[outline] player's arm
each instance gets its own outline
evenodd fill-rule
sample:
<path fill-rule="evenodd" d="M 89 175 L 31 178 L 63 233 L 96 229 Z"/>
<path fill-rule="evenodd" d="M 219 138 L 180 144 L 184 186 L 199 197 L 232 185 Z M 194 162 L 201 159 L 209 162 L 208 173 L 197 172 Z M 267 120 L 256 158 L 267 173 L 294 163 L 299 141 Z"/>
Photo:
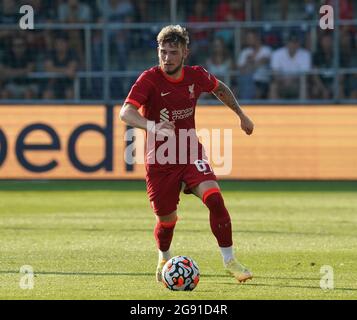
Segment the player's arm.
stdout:
<path fill-rule="evenodd" d="M 140 114 L 137 108 L 133 105 L 129 103 L 125 103 L 123 107 L 121 108 L 120 113 L 120 119 L 129 125 L 133 127 L 144 129 L 146 129 L 148 125 L 148 120 Z"/>
<path fill-rule="evenodd" d="M 165 135 L 172 135 L 172 133 L 162 132 L 162 129 L 174 130 L 175 126 L 173 122 L 162 122 L 155 125 L 155 121 L 150 121 L 141 115 L 137 107 L 129 103 L 125 103 L 120 111 L 120 119 L 132 127 L 139 128 L 151 131 L 151 130 L 162 133 Z"/>
<path fill-rule="evenodd" d="M 253 123 L 240 107 L 239 104 L 234 95 L 228 86 L 218 79 L 218 85 L 216 89 L 212 92 L 215 96 L 238 115 L 241 121 L 241 127 L 243 131 L 245 131 L 248 135 L 252 134 L 254 128 L 254 124 Z"/>

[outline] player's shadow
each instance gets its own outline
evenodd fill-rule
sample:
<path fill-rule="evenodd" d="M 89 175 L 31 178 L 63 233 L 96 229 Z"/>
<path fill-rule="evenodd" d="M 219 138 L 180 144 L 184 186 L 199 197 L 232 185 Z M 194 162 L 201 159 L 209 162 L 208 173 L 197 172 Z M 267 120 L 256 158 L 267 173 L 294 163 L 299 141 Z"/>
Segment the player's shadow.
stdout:
<path fill-rule="evenodd" d="M 155 275 L 151 272 L 73 272 L 53 271 L 35 271 L 34 274 L 35 277 L 39 275 L 54 275 L 73 276 L 153 276 Z M 11 270 L 0 270 L 0 274 L 12 274 L 19 275 L 20 273 L 18 269 L 17 271 Z"/>
<path fill-rule="evenodd" d="M 231 231 L 235 234 L 238 233 L 242 233 L 265 234 L 269 234 L 290 235 L 288 236 L 294 235 L 298 235 L 307 236 L 311 235 L 316 236 L 328 236 L 335 235 L 337 234 L 325 233 L 307 232 L 291 231 L 267 230 L 235 230 Z M 128 232 L 150 232 L 153 230 L 149 228 L 122 228 L 124 229 L 119 229 L 116 231 L 121 232 L 119 231 Z M 207 229 L 186 229 L 180 228 L 179 231 L 181 233 L 206 233 L 210 231 Z"/>
<path fill-rule="evenodd" d="M 137 232 L 142 232 L 146 233 L 148 232 L 152 232 L 153 228 L 117 228 L 113 229 L 105 228 L 87 228 L 65 227 L 34 227 L 30 226 L 22 227 L 10 226 L 12 227 L 3 226 L 5 227 L 0 227 L 0 230 L 26 231 L 45 230 L 75 231 L 90 232 L 117 232 L 118 234 L 121 232 L 130 232 L 128 233 Z M 307 236 L 311 235 L 316 236 L 336 236 L 340 234 L 308 232 L 290 231 L 268 230 L 233 230 L 232 232 L 235 234 L 240 233 L 265 234 L 269 235 L 270 234 L 286 235 L 290 236 L 295 235 Z M 207 229 L 186 229 L 180 228 L 179 231 L 181 233 L 206 233 L 210 231 Z M 345 232 L 342 236 L 346 236 Z"/>
<path fill-rule="evenodd" d="M 146 276 L 154 276 L 153 272 L 73 272 L 51 271 L 39 271 L 34 273 L 35 277 L 39 275 L 48 275 L 71 276 Z M 243 284 L 244 286 L 261 287 L 269 287 L 288 288 L 311 289 L 317 289 L 321 290 L 320 286 L 297 285 L 281 284 L 271 284 L 261 283 L 247 282 Z M 256 276 L 253 278 L 257 279 L 262 278 L 260 279 L 282 280 L 321 280 L 318 278 L 302 278 L 280 277 L 262 277 Z M 231 278 L 231 275 L 219 274 L 204 274 L 201 278 Z M 0 274 L 20 275 L 18 270 L 0 270 Z M 357 288 L 335 288 L 332 290 L 343 291 L 357 291 Z M 237 286 L 236 282 L 232 280 L 232 282 L 223 282 L 223 284 L 228 285 Z"/>
<path fill-rule="evenodd" d="M 243 284 L 244 286 L 261 287 L 268 287 L 285 288 L 289 288 L 308 289 L 317 289 L 322 290 L 320 286 L 299 285 L 280 284 L 276 284 L 256 283 L 251 283 L 247 282 Z M 334 290 L 341 291 L 357 291 L 357 289 L 355 288 L 336 288 L 336 287 L 331 290 L 332 291 L 336 291 Z M 232 285 L 238 285 L 234 282 L 226 282 L 223 284 Z M 307 280 L 305 279 L 299 279 L 302 280 Z M 274 278 L 277 279 L 279 278 Z"/>
<path fill-rule="evenodd" d="M 273 284 L 259 283 L 253 282 L 258 279 L 281 280 L 287 280 L 291 281 L 293 280 L 304 281 L 309 280 L 316 281 L 320 281 L 321 279 L 317 277 L 307 277 L 303 278 L 293 277 L 285 277 L 265 276 L 254 276 L 254 279 L 241 285 L 247 286 L 264 287 L 273 287 L 286 288 L 317 289 L 321 290 L 320 286 L 299 285 L 285 284 Z M 203 274 L 201 278 L 229 278 L 233 280 L 231 282 L 223 282 L 223 284 L 232 285 L 236 286 L 237 285 L 236 281 L 232 279 L 232 276 L 227 274 Z M 342 288 L 334 288 L 334 290 L 345 291 L 357 291 L 357 288 L 346 288 L 340 287 Z"/>

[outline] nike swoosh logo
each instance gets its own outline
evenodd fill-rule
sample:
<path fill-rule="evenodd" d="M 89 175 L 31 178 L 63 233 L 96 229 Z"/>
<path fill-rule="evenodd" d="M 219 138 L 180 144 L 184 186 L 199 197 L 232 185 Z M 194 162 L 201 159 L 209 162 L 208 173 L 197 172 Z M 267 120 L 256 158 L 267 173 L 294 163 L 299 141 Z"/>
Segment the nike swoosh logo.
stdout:
<path fill-rule="evenodd" d="M 169 92 L 165 93 L 161 92 L 161 97 L 165 96 L 171 93 L 172 92 Z"/>

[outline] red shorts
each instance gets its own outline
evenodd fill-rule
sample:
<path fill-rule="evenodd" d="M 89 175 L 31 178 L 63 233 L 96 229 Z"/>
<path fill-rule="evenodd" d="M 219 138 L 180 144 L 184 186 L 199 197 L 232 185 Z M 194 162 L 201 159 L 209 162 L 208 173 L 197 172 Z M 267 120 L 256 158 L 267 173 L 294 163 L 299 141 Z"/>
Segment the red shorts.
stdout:
<path fill-rule="evenodd" d="M 186 186 L 184 192 L 187 193 L 191 193 L 190 189 L 198 185 L 202 182 L 212 180 L 216 181 L 216 176 L 207 161 L 203 160 L 199 160 L 192 164 L 180 164 L 156 166 L 147 166 L 146 183 L 147 187 L 147 191 L 151 205 L 155 213 L 159 216 L 168 215 L 177 209 L 177 205 L 179 202 L 179 196 L 184 182 Z"/>

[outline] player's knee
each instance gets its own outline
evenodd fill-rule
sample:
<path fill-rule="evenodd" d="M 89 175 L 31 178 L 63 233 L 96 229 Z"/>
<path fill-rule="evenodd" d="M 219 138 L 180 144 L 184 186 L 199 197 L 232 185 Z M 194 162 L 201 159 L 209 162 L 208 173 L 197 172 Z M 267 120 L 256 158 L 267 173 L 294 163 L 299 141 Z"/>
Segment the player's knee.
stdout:
<path fill-rule="evenodd" d="M 229 214 L 225 206 L 223 197 L 219 190 L 217 189 L 207 193 L 208 194 L 204 194 L 203 201 L 210 211 L 210 213 L 216 216 L 227 217 L 228 219 L 229 215 Z"/>
<path fill-rule="evenodd" d="M 210 188 L 212 189 L 208 189 L 203 195 L 202 200 L 209 209 L 217 209 L 223 207 L 224 207 L 224 201 L 219 189 L 217 188 Z"/>
<path fill-rule="evenodd" d="M 169 201 L 166 202 L 161 199 L 163 201 L 156 200 L 154 200 L 150 201 L 151 208 L 152 208 L 159 221 L 171 221 L 176 220 L 176 214 L 177 204 Z"/>
<path fill-rule="evenodd" d="M 168 214 L 165 214 L 165 211 L 159 212 L 157 214 L 157 219 L 159 222 L 163 222 L 176 223 L 177 219 L 178 219 L 176 210 L 172 212 L 171 211 L 167 211 L 171 213 Z"/>

